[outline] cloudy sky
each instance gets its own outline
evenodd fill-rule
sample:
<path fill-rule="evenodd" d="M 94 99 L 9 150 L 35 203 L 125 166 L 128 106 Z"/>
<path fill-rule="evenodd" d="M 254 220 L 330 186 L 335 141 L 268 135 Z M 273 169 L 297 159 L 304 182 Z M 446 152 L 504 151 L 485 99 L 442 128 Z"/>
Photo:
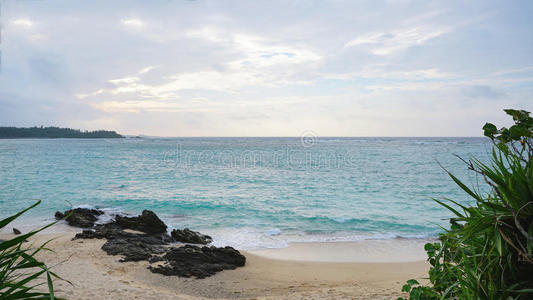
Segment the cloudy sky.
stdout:
<path fill-rule="evenodd" d="M 485 121 L 506 124 L 503 108 L 533 109 L 533 2 L 529 1 L 303 1 L 210 1 L 206 0 L 128 1 L 90 1 L 4 0 L 0 2 L 2 27 L 0 85 L 0 125 L 20 126 L 53 125 L 85 129 L 113 129 L 121 133 L 163 136 L 296 136 L 310 130 L 321 136 L 478 136 Z"/>

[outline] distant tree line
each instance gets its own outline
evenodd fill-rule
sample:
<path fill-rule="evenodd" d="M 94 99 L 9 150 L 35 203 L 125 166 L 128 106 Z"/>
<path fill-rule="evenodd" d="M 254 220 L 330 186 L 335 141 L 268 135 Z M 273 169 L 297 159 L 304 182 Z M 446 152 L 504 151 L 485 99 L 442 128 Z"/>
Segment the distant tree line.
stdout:
<path fill-rule="evenodd" d="M 95 131 L 83 131 L 75 129 L 54 127 L 42 127 L 19 128 L 17 127 L 0 127 L 0 138 L 4 139 L 9 138 L 123 138 L 123 136 L 114 131 L 99 130 Z"/>

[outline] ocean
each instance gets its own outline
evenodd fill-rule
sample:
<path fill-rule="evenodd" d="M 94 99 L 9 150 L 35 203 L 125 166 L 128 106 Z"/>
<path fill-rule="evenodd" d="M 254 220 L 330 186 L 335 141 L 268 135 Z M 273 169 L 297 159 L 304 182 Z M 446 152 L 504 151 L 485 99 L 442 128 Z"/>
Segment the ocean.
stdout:
<path fill-rule="evenodd" d="M 444 167 L 468 184 L 482 187 L 481 178 L 477 178 L 455 154 L 467 159 L 474 157 L 486 162 L 492 147 L 486 138 L 337 138 L 308 135 L 301 138 L 138 138 L 114 139 L 22 139 L 0 140 L 0 206 L 2 218 L 13 214 L 40 199 L 43 203 L 26 214 L 16 223 L 20 226 L 35 226 L 52 221 L 54 212 L 76 206 L 98 207 L 107 212 L 103 218 L 110 218 L 117 213 L 139 214 L 143 209 L 153 210 L 172 228 L 187 227 L 213 236 L 215 245 L 228 245 L 244 249 L 280 248 L 291 242 L 357 241 L 366 239 L 433 238 L 446 227 L 450 213 L 431 199 L 449 198 L 466 204 L 473 203 L 446 174 Z"/>

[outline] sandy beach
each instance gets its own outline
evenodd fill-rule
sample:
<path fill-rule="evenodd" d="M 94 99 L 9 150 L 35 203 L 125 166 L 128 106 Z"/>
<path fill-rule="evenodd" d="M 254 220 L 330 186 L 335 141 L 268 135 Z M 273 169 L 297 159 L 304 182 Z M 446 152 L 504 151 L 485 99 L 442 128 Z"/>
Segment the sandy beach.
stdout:
<path fill-rule="evenodd" d="M 307 243 L 291 244 L 288 248 L 259 250 L 249 252 L 241 251 L 247 258 L 246 265 L 235 270 L 225 271 L 204 279 L 182 278 L 151 273 L 147 268 L 148 261 L 119 263 L 120 256 L 110 256 L 100 249 L 105 240 L 72 240 L 73 232 L 63 233 L 43 234 L 33 237 L 29 242 L 37 245 L 49 239 L 55 238 L 48 246 L 56 252 L 43 252 L 40 256 L 56 273 L 72 282 L 72 284 L 56 280 L 55 284 L 57 296 L 73 299 L 231 299 L 235 298 L 248 299 L 394 299 L 401 295 L 400 288 L 406 280 L 412 278 L 421 279 L 427 274 L 428 264 L 424 260 L 422 246 L 424 241 L 395 240 L 342 243 Z M 8 238 L 13 235 L 1 234 L 0 238 Z"/>

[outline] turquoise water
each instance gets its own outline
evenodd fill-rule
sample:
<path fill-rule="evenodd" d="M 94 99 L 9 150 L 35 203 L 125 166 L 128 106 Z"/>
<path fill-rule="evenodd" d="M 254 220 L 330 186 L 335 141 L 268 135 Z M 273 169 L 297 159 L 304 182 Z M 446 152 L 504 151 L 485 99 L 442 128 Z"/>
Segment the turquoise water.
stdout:
<path fill-rule="evenodd" d="M 310 136 L 305 139 L 295 138 L 240 138 L 112 139 L 0 140 L 0 206 L 2 217 L 12 214 L 32 203 L 32 199 L 40 199 L 44 202 L 22 219 L 25 224 L 40 224 L 52 220 L 54 211 L 67 209 L 71 205 L 88 205 L 103 208 L 111 215 L 117 212 L 139 213 L 143 209 L 152 209 L 172 227 L 190 227 L 213 235 L 216 244 L 229 244 L 243 249 L 284 246 L 290 241 L 349 241 L 372 238 L 419 237 L 436 236 L 449 213 L 429 198 L 448 197 L 467 204 L 470 200 L 460 191 L 439 166 L 437 161 L 466 182 L 474 185 L 478 180 L 454 154 L 467 158 L 474 156 L 486 160 L 491 145 L 484 138 L 317 138 Z"/>

